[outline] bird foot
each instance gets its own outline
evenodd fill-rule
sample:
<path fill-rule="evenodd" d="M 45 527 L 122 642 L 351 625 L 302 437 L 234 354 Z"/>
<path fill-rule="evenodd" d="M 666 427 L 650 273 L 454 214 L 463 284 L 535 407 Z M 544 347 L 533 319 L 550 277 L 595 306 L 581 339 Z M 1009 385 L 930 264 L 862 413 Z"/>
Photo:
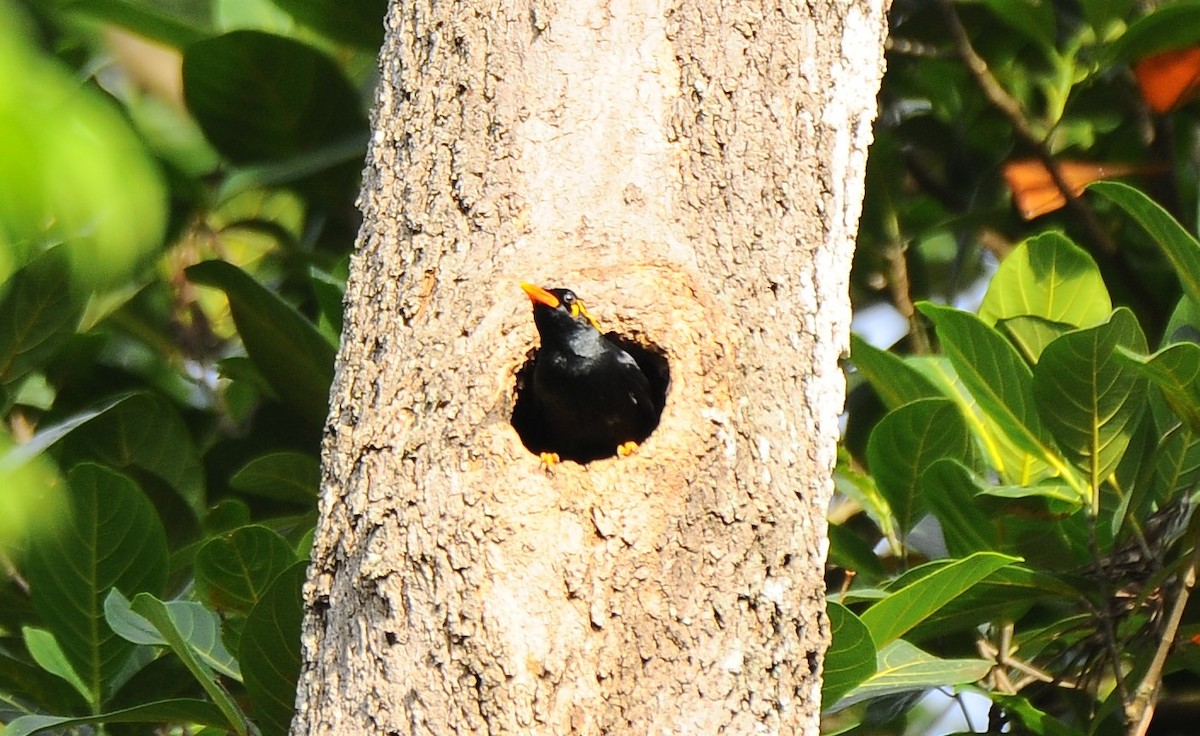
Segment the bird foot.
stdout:
<path fill-rule="evenodd" d="M 621 457 L 627 457 L 633 455 L 638 448 L 638 443 L 633 441 L 628 441 L 618 446 L 617 449 L 616 454 Z"/>
<path fill-rule="evenodd" d="M 552 470 L 554 466 L 560 462 L 560 457 L 557 453 L 551 452 L 542 452 L 540 455 L 541 465 L 547 470 Z"/>

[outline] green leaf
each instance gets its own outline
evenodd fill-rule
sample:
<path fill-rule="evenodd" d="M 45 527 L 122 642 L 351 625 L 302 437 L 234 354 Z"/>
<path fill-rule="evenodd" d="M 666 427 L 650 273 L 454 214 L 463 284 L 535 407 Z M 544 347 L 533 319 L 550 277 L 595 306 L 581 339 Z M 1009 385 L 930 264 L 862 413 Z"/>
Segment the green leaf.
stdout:
<path fill-rule="evenodd" d="M 1080 5 L 1085 17 L 1098 38 L 1110 38 L 1110 29 L 1114 27 L 1125 28 L 1124 19 L 1128 17 L 1134 0 L 1082 0 Z"/>
<path fill-rule="evenodd" d="M 243 163 L 288 158 L 335 143 L 368 129 L 362 103 L 335 61 L 301 41 L 256 31 L 242 30 L 193 43 L 186 49 L 182 67 L 185 102 L 214 146 L 235 162 Z"/>
<path fill-rule="evenodd" d="M 999 537 L 990 516 L 976 501 L 975 497 L 981 488 L 969 468 L 951 457 L 934 461 L 921 476 L 921 492 L 931 511 L 940 523 L 948 550 L 953 557 L 963 557 L 977 551 L 990 551 L 999 548 Z"/>
<path fill-rule="evenodd" d="M 1170 432 L 1161 439 L 1154 427 L 1154 421 L 1144 412 L 1142 419 L 1135 430 L 1124 457 L 1115 472 L 1112 489 L 1117 496 L 1117 503 L 1109 520 L 1109 528 L 1112 536 L 1116 538 L 1129 519 L 1143 520 L 1150 514 L 1155 496 L 1155 474 L 1160 471 L 1155 467 L 1164 461 L 1160 455 L 1169 455 L 1169 446 L 1177 441 L 1177 434 Z M 1176 422 L 1174 429 L 1183 432 L 1187 432 Z"/>
<path fill-rule="evenodd" d="M 230 479 L 230 486 L 240 492 L 265 498 L 303 504 L 310 506 L 315 503 L 320 480 L 319 462 L 312 454 L 296 452 L 278 452 L 260 456 L 247 463 Z"/>
<path fill-rule="evenodd" d="M 59 677 L 70 684 L 89 702 L 96 702 L 99 694 L 91 692 L 69 661 L 52 633 L 46 630 L 32 627 L 23 627 L 22 630 L 26 647 L 36 663 L 46 671 Z"/>
<path fill-rule="evenodd" d="M 1026 315 L 996 321 L 996 327 L 1009 337 L 1020 350 L 1029 363 L 1036 364 L 1046 346 L 1058 337 L 1071 330 L 1073 326 L 1063 323 L 1053 322 L 1034 316 Z"/>
<path fill-rule="evenodd" d="M 984 461 L 1003 478 L 1010 482 L 1031 483 L 1052 473 L 1050 466 L 1015 445 L 1007 436 L 998 422 L 985 413 L 957 375 L 949 360 L 943 356 L 916 356 L 908 358 L 906 362 L 936 385 L 942 393 L 958 404 L 970 430 L 984 456 Z"/>
<path fill-rule="evenodd" d="M 149 3 L 132 0 L 61 0 L 57 4 L 59 9 L 83 13 L 94 18 L 125 27 L 138 34 L 175 48 L 182 48 L 206 35 L 210 30 L 200 17 L 181 17 L 180 13 L 165 9 L 162 3 Z M 175 11 L 176 4 L 170 4 Z"/>
<path fill-rule="evenodd" d="M 242 166 L 224 180 L 219 191 L 219 201 L 227 201 L 236 196 L 252 190 L 292 185 L 301 186 L 308 179 L 322 173 L 337 169 L 343 165 L 361 163 L 367 150 L 369 133 L 366 129 L 353 132 L 342 138 L 301 153 L 259 164 Z M 340 312 L 341 304 L 339 299 L 338 306 Z"/>
<path fill-rule="evenodd" d="M 856 469 L 847 449 L 839 444 L 838 451 L 838 459 L 834 475 L 835 490 L 853 500 L 860 505 L 868 516 L 880 529 L 889 541 L 899 547 L 895 519 L 887 502 L 880 491 L 873 476 Z"/>
<path fill-rule="evenodd" d="M 89 724 L 144 723 L 153 724 L 172 723 L 223 726 L 227 724 L 219 709 L 210 702 L 191 699 L 169 699 L 85 717 L 71 717 L 40 715 L 21 716 L 6 725 L 2 736 L 25 736 L 49 729 L 66 729 L 73 726 Z M 62 734 L 68 731 L 58 730 Z"/>
<path fill-rule="evenodd" d="M 1064 484 L 1051 481 L 1030 485 L 991 486 L 980 490 L 980 495 L 1009 499 L 1018 499 L 1035 497 L 1058 503 L 1063 513 L 1072 513 L 1080 507 L 1081 500 L 1072 488 Z"/>
<path fill-rule="evenodd" d="M 277 578 L 248 617 L 241 639 L 239 658 L 245 678 L 245 686 L 255 705 L 255 716 L 264 736 L 286 735 L 294 712 L 296 687 L 300 671 L 300 635 L 303 611 L 302 588 L 306 577 L 307 561 L 295 564 Z"/>
<path fill-rule="evenodd" d="M 1096 499 L 1101 484 L 1118 466 L 1145 407 L 1146 381 L 1133 367 L 1113 354 L 1118 346 L 1140 352 L 1146 351 L 1146 340 L 1132 312 L 1122 307 L 1115 312 L 1107 323 L 1065 334 L 1047 346 L 1034 370 L 1033 393 L 1041 417 L 1063 452 L 1085 475 Z"/>
<path fill-rule="evenodd" d="M 1041 420 L 1033 395 L 1032 371 L 1008 341 L 974 315 L 955 309 L 923 302 L 917 306 L 934 324 L 943 350 L 949 358 L 959 378 L 982 409 L 1017 447 L 1048 464 L 1076 488 L 1082 497 L 1087 498 L 1086 490 L 1081 481 L 1052 448 L 1053 443 Z"/>
<path fill-rule="evenodd" d="M 82 464 L 73 469 L 68 476 L 70 491 L 70 516 L 49 533 L 33 536 L 26 570 L 35 607 L 89 692 L 100 696 L 90 702 L 97 706 L 110 692 L 111 685 L 134 648 L 112 632 L 104 622 L 103 599 L 113 587 L 130 592 L 163 590 L 167 575 L 167 550 L 165 534 L 152 505 L 127 477 L 98 465 Z"/>
<path fill-rule="evenodd" d="M 285 538 L 268 528 L 254 525 L 238 529 L 229 534 L 209 540 L 198 552 L 195 561 L 196 590 L 216 610 L 247 614 L 257 604 L 276 577 L 298 560 Z"/>
<path fill-rule="evenodd" d="M 328 397 L 333 375 L 335 348 L 324 339 L 312 324 L 276 295 L 259 284 L 247 274 L 231 264 L 221 261 L 208 261 L 186 269 L 187 277 L 195 283 L 221 289 L 227 296 L 235 323 L 250 358 L 280 396 L 314 426 L 322 426 L 328 411 Z"/>
<path fill-rule="evenodd" d="M 98 460 L 119 470 L 140 469 L 158 477 L 175 491 L 197 519 L 203 515 L 205 504 L 205 479 L 201 459 L 189 432 L 175 408 L 169 402 L 154 394 L 140 393 L 127 396 L 67 435 L 62 451 L 67 462 Z"/>
<path fill-rule="evenodd" d="M 1135 61 L 1160 52 L 1184 47 L 1200 43 L 1200 2 L 1176 2 L 1158 8 L 1133 22 L 1122 36 L 1106 50 L 1106 58 L 1110 64 L 1122 61 Z"/>
<path fill-rule="evenodd" d="M 847 607 L 831 602 L 826 605 L 832 639 L 824 660 L 821 702 L 829 706 L 876 672 L 876 651 L 867 628 Z"/>
<path fill-rule="evenodd" d="M 1117 355 L 1131 364 L 1161 390 L 1163 397 L 1171 409 L 1193 433 L 1200 433 L 1200 345 L 1191 343 L 1179 343 L 1167 347 L 1151 355 L 1141 355 L 1119 347 Z"/>
<path fill-rule="evenodd" d="M 894 409 L 916 400 L 928 398 L 937 398 L 942 395 L 931 381 L 909 365 L 901 358 L 885 350 L 881 350 L 872 346 L 856 334 L 851 334 L 851 360 L 860 373 L 870 382 L 888 409 Z"/>
<path fill-rule="evenodd" d="M 995 664 L 991 661 L 979 659 L 942 659 L 933 656 L 902 640 L 897 640 L 880 649 L 877 660 L 876 674 L 845 696 L 835 707 L 839 709 L 866 700 L 891 695 L 940 687 L 950 687 L 973 683 L 983 678 Z"/>
<path fill-rule="evenodd" d="M 1161 502 L 1189 493 L 1200 484 L 1200 437 L 1183 425 L 1176 425 L 1162 438 L 1158 451 L 1153 456 L 1154 463 L 1153 474 L 1153 497 Z"/>
<path fill-rule="evenodd" d="M 1189 298 L 1186 294 L 1181 297 L 1172 313 L 1164 330 L 1159 349 L 1177 343 L 1193 343 L 1200 344 L 1200 302 Z M 1150 396 L 1149 409 L 1157 429 L 1163 433 L 1178 423 L 1179 419 L 1159 392 L 1152 392 Z"/>
<path fill-rule="evenodd" d="M 69 261 L 65 249 L 60 247 L 48 251 L 16 273 L 0 287 L 0 387 L 12 387 L 32 371 L 39 369 L 64 343 L 75 331 L 83 312 L 83 299 L 77 295 L 71 285 Z"/>
<path fill-rule="evenodd" d="M 870 469 L 880 490 L 887 501 L 901 531 L 908 532 L 926 510 L 925 502 L 920 490 L 921 475 L 937 460 L 947 458 L 968 462 L 971 454 L 971 445 L 967 429 L 957 406 L 949 398 L 922 399 L 908 404 L 889 413 L 876 425 L 868 441 L 867 456 Z"/>
<path fill-rule="evenodd" d="M 48 457 L 36 455 L 23 456 L 24 445 L 14 445 L 13 440 L 4 428 L 0 426 L 0 560 L 10 556 L 19 557 L 30 538 L 51 531 L 68 512 L 68 491 L 65 481 L 54 462 Z M 4 616 L 0 613 L 0 633 L 5 630 Z M 4 601 L 0 600 L 0 612 L 5 612 Z M 0 592 L 6 589 L 0 582 Z"/>
<path fill-rule="evenodd" d="M 995 553 L 981 552 L 942 566 L 934 572 L 890 594 L 884 599 L 874 604 L 862 614 L 861 619 L 868 627 L 877 646 L 888 644 L 933 615 L 945 605 L 997 570 L 1020 559 Z"/>
<path fill-rule="evenodd" d="M 907 633 L 904 640 L 915 643 L 948 635 L 954 632 L 969 631 L 987 623 L 1019 620 L 1033 605 L 1057 600 L 1069 604 L 1074 602 L 1078 596 L 1074 589 L 1048 574 L 1019 565 L 1010 565 L 997 570 L 949 602 Z"/>
<path fill-rule="evenodd" d="M 1089 186 L 1090 190 L 1102 195 L 1122 208 L 1148 233 L 1174 267 L 1186 295 L 1193 300 L 1200 301 L 1200 243 L 1159 205 L 1137 189 L 1117 182 L 1098 182 Z"/>
<path fill-rule="evenodd" d="M 1016 716 L 1028 733 L 1034 736 L 1078 736 L 1081 732 L 1076 728 L 1067 725 L 1060 720 L 1034 707 L 1023 695 L 1005 695 L 998 693 L 991 693 L 989 697 L 1003 705 L 1005 712 Z"/>
<path fill-rule="evenodd" d="M 190 644 L 180 625 L 185 629 L 194 622 L 186 616 L 177 621 L 178 608 L 174 612 L 155 596 L 145 593 L 141 593 L 134 597 L 130 606 L 131 610 L 148 621 L 201 685 L 224 716 L 226 722 L 220 725 L 234 729 L 241 736 L 247 736 L 249 732 L 247 720 L 235 702 L 216 680 L 209 665 L 196 656 L 197 652 Z"/>
<path fill-rule="evenodd" d="M 0 472 L 18 467 L 33 459 L 81 426 L 101 415 L 129 398 L 127 394 L 113 398 L 93 407 L 69 416 L 57 422 L 39 428 L 32 438 L 23 444 L 17 445 L 0 454 Z"/>
<path fill-rule="evenodd" d="M 859 584 L 865 583 L 870 584 L 883 578 L 886 572 L 878 556 L 869 543 L 853 531 L 842 525 L 830 523 L 828 533 L 830 546 L 828 560 L 829 565 L 855 572 L 855 579 Z"/>
<path fill-rule="evenodd" d="M 370 51 L 377 51 L 383 42 L 384 20 L 387 8 L 387 0 L 360 0 L 350 3 L 339 0 L 273 0 L 277 5 L 285 10 L 300 22 L 330 38 L 345 43 L 356 45 Z"/>
<path fill-rule="evenodd" d="M 1111 300 L 1096 263 L 1088 254 L 1060 233 L 1048 232 L 1031 238 L 1023 242 L 1006 257 L 992 278 L 979 310 L 979 318 L 991 326 L 1003 320 L 1029 316 L 1077 327 L 1089 327 L 1104 322 L 1112 311 Z"/>
<path fill-rule="evenodd" d="M 1037 44 L 1044 50 L 1055 50 L 1056 22 L 1053 4 L 1047 0 L 983 0 L 984 4 L 992 10 L 996 18 L 1026 38 Z"/>
<path fill-rule="evenodd" d="M 1163 335 L 1162 342 L 1159 347 L 1164 347 L 1175 342 L 1187 342 L 1200 343 L 1200 303 L 1184 295 L 1177 304 L 1169 320 Z"/>
<path fill-rule="evenodd" d="M 197 601 L 167 601 L 163 604 L 175 628 L 184 639 L 196 657 L 221 674 L 240 681 L 241 675 L 238 661 L 226 650 L 220 635 L 221 622 L 218 616 Z M 105 599 L 105 617 L 111 628 L 120 636 L 133 643 L 150 646 L 170 646 L 171 642 L 148 620 L 132 610 L 131 603 L 115 588 Z"/>

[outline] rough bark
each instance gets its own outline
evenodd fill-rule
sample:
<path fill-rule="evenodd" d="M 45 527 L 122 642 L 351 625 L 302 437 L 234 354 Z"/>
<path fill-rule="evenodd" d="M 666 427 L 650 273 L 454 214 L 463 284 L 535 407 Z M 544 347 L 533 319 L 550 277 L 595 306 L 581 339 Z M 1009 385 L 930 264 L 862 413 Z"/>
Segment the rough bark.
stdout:
<path fill-rule="evenodd" d="M 366 219 L 347 294 L 347 315 L 326 438 L 321 518 L 306 595 L 305 658 L 293 734 L 449 733 L 817 733 L 820 657 L 829 637 L 823 610 L 824 521 L 844 387 L 838 364 L 849 325 L 847 282 L 882 59 L 884 0 L 794 5 L 742 0 L 725 4 L 581 1 L 497 4 L 421 1 L 392 3 L 362 205 Z M 671 386 L 660 425 L 635 456 L 543 470 L 510 425 L 516 375 L 537 342 L 521 280 L 575 289 L 605 326 L 658 350 L 669 359 Z"/>

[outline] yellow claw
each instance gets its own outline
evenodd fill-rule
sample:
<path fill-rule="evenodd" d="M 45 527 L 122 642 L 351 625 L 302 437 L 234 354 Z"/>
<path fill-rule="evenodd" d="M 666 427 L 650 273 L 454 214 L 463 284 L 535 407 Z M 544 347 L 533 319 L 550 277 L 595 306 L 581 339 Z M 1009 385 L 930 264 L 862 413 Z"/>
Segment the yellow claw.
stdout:
<path fill-rule="evenodd" d="M 638 448 L 638 443 L 631 440 L 621 444 L 617 448 L 617 455 L 621 457 L 627 457 L 633 455 Z"/>
<path fill-rule="evenodd" d="M 540 455 L 542 465 L 548 470 L 552 469 L 554 465 L 558 464 L 560 461 L 560 457 L 557 453 L 551 452 L 542 452 Z"/>

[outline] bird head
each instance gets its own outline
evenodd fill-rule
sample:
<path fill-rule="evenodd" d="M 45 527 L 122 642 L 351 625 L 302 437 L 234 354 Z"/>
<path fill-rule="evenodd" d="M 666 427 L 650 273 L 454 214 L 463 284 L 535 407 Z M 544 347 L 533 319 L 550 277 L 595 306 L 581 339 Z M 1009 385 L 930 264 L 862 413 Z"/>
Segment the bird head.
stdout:
<path fill-rule="evenodd" d="M 523 281 L 521 286 L 533 303 L 534 318 L 540 334 L 545 338 L 548 333 L 561 334 L 589 328 L 599 331 L 600 325 L 589 313 L 584 304 L 571 290 L 562 288 L 546 289 Z"/>

